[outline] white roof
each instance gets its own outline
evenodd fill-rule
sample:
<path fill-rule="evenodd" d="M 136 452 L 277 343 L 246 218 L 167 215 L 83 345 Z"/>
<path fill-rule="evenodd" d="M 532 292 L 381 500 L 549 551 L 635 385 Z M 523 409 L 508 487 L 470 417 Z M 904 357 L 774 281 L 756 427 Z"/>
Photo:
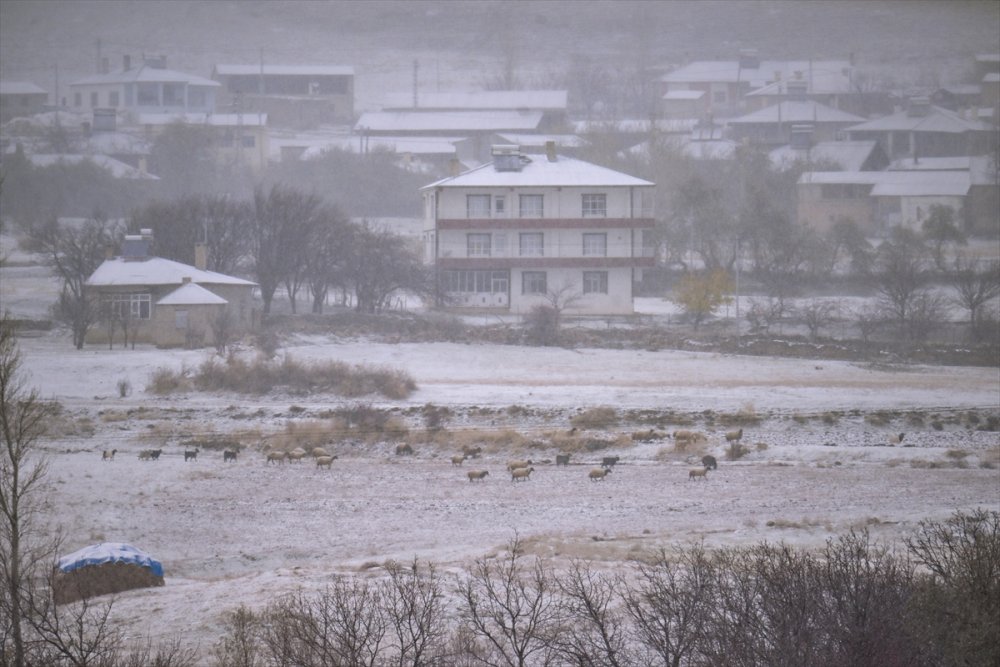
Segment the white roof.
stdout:
<path fill-rule="evenodd" d="M 184 277 L 191 278 L 191 283 L 254 286 L 254 282 L 211 271 L 201 270 L 189 265 L 159 257 L 150 257 L 139 260 L 125 260 L 121 256 L 104 261 L 86 281 L 86 285 L 91 286 L 169 285 L 173 284 L 182 285 Z"/>
<path fill-rule="evenodd" d="M 795 100 L 787 100 L 730 120 L 728 124 L 763 124 L 786 123 L 854 123 L 863 122 L 864 118 L 819 103 L 812 100 L 799 101 Z"/>
<path fill-rule="evenodd" d="M 705 91 L 699 90 L 693 90 L 682 89 L 678 90 L 673 90 L 669 91 L 662 96 L 662 99 L 667 100 L 697 100 L 703 98 L 705 94 Z"/>
<path fill-rule="evenodd" d="M 254 64 L 216 64 L 213 69 L 216 74 L 225 76 L 238 75 L 258 75 L 262 73 L 266 76 L 272 75 L 281 76 L 354 76 L 354 70 L 352 66 L 330 65 L 302 65 Z"/>
<path fill-rule="evenodd" d="M 626 133 L 644 133 L 649 132 L 654 124 L 648 119 L 625 119 L 615 120 L 573 121 L 574 132 L 578 134 L 613 132 Z M 688 118 L 684 119 L 655 119 L 655 127 L 657 131 L 667 133 L 676 133 L 685 134 L 690 132 L 701 122 L 696 118 Z"/>
<path fill-rule="evenodd" d="M 990 72 L 985 74 L 981 82 L 988 83 L 995 83 L 1000 82 L 1000 72 Z"/>
<path fill-rule="evenodd" d="M 420 109 L 429 110 L 539 110 L 564 111 L 567 107 L 567 90 L 491 90 L 485 91 L 451 92 L 431 92 L 418 94 L 416 107 L 414 107 L 412 93 L 395 93 L 387 95 L 387 102 L 382 106 L 386 110 Z"/>
<path fill-rule="evenodd" d="M 301 147 L 305 149 L 301 156 L 303 160 L 313 159 L 331 151 L 338 150 L 354 153 L 360 153 L 364 150 L 372 151 L 383 150 L 397 154 L 430 155 L 455 155 L 457 150 L 455 144 L 465 140 L 460 137 L 437 137 L 379 136 L 363 137 L 358 135 L 321 138 L 299 139 L 284 138 L 270 141 L 271 153 L 280 156 L 282 147 Z"/>
<path fill-rule="evenodd" d="M 188 282 L 157 301 L 157 305 L 224 305 L 228 303 L 226 300 L 212 292 L 196 284 Z"/>
<path fill-rule="evenodd" d="M 964 171 L 970 173 L 972 185 L 988 185 L 994 183 L 993 169 L 991 163 L 991 157 L 987 155 L 975 156 L 941 157 L 912 158 L 908 157 L 895 160 L 889 165 L 889 170 L 896 171 Z"/>
<path fill-rule="evenodd" d="M 727 83 L 746 82 L 752 91 L 780 80 L 794 79 L 799 77 L 810 82 L 810 93 L 851 93 L 850 73 L 852 69 L 849 61 L 831 60 L 779 61 L 761 60 L 758 68 L 741 68 L 738 60 L 731 61 L 695 61 L 681 67 L 661 77 L 661 81 L 671 84 L 681 84 L 721 82 Z"/>
<path fill-rule="evenodd" d="M 658 139 L 667 147 L 693 159 L 700 160 L 724 160 L 732 158 L 739 143 L 730 140 L 721 138 L 697 139 L 691 137 L 669 136 Z M 648 159 L 650 155 L 650 144 L 648 140 L 637 144 L 622 152 L 623 155 L 630 155 Z"/>
<path fill-rule="evenodd" d="M 498 136 L 506 142 L 515 145 L 533 147 L 544 147 L 548 141 L 554 141 L 557 147 L 579 148 L 589 143 L 577 135 L 569 134 L 531 134 L 509 133 L 499 133 Z"/>
<path fill-rule="evenodd" d="M 457 176 L 446 178 L 426 186 L 422 190 L 438 187 L 594 187 L 651 186 L 655 184 L 614 170 L 560 155 L 555 162 L 550 161 L 543 155 L 525 155 L 520 171 L 498 171 L 493 168 L 493 163 L 488 163 Z"/>
<path fill-rule="evenodd" d="M 68 164 L 75 165 L 84 162 L 90 162 L 107 171 L 115 178 L 122 179 L 149 180 L 160 180 L 157 176 L 144 172 L 125 163 L 105 155 L 57 154 L 29 154 L 28 158 L 35 167 L 47 167 L 59 164 Z"/>
<path fill-rule="evenodd" d="M 32 82 L 10 81 L 0 81 L 0 95 L 47 94 L 47 91 Z"/>
<path fill-rule="evenodd" d="M 145 113 L 137 115 L 137 125 L 168 125 L 179 122 L 194 125 L 203 125 L 215 127 L 265 127 L 267 123 L 267 113 L 248 112 L 240 114 L 196 113 Z"/>
<path fill-rule="evenodd" d="M 970 172 L 954 171 L 885 171 L 883 172 L 806 172 L 801 175 L 798 182 L 800 185 L 813 184 L 854 184 L 873 185 L 871 196 L 964 196 L 968 193 L 971 183 Z"/>
<path fill-rule="evenodd" d="M 773 150 L 768 154 L 772 164 L 779 170 L 788 169 L 796 163 L 809 161 L 813 162 L 824 161 L 834 162 L 846 171 L 860 171 L 864 163 L 875 149 L 877 142 L 873 140 L 865 141 L 836 141 L 818 142 L 807 150 L 796 148 L 786 145 Z"/>
<path fill-rule="evenodd" d="M 541 111 L 399 111 L 397 112 L 368 112 L 363 114 L 354 127 L 358 133 L 363 130 L 401 132 L 441 131 L 452 132 L 482 132 L 508 130 L 532 130 L 538 127 L 543 115 Z"/>
<path fill-rule="evenodd" d="M 121 70 L 106 74 L 101 74 L 83 78 L 70 83 L 71 86 L 85 85 L 118 84 L 137 82 L 178 82 L 196 86 L 220 87 L 220 83 L 201 77 L 167 69 L 155 68 L 144 64 L 128 70 Z"/>
<path fill-rule="evenodd" d="M 891 115 L 878 118 L 846 128 L 848 132 L 876 131 L 880 132 L 891 131 L 904 131 L 958 133 L 989 130 L 990 126 L 978 120 L 972 120 L 964 118 L 959 114 L 940 107 L 931 105 L 926 116 L 911 116 L 904 110 Z"/>

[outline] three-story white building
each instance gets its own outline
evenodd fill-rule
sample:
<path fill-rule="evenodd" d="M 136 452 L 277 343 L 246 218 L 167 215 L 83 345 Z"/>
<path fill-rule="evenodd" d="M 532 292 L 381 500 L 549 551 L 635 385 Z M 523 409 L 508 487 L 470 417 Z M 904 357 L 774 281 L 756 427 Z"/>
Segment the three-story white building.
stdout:
<path fill-rule="evenodd" d="M 435 267 L 440 291 L 450 306 L 524 313 L 536 305 L 550 303 L 556 296 L 567 312 L 582 314 L 628 314 L 633 312 L 633 290 L 640 268 L 653 266 L 654 259 L 649 235 L 653 228 L 653 183 L 586 162 L 557 155 L 554 144 L 549 144 L 544 155 L 525 155 L 515 146 L 494 146 L 493 162 L 424 187 L 426 260 Z"/>

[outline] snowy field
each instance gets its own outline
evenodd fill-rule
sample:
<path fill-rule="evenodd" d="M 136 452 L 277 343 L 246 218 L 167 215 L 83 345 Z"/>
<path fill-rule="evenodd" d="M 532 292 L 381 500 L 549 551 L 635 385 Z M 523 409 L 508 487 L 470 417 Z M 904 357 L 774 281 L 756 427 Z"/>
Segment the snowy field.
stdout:
<path fill-rule="evenodd" d="M 242 604 L 261 607 L 282 593 L 321 586 L 337 574 L 378 577 L 387 559 L 432 561 L 444 572 L 456 572 L 502 548 L 515 534 L 556 567 L 578 557 L 611 569 L 653 547 L 704 540 L 710 546 L 779 541 L 811 549 L 852 528 L 868 527 L 876 537 L 898 544 L 920 521 L 978 507 L 1000 510 L 1000 434 L 974 428 L 1000 411 L 1000 380 L 997 369 L 932 366 L 871 367 L 847 362 L 780 359 L 673 351 L 569 349 L 443 343 L 391 344 L 300 335 L 279 352 L 303 363 L 333 359 L 399 369 L 410 373 L 419 388 L 405 400 L 348 400 L 328 395 L 152 394 L 145 389 L 157 368 L 192 369 L 211 356 L 209 351 L 73 348 L 65 332 L 55 331 L 21 338 L 26 383 L 64 408 L 56 436 L 44 442 L 53 511 L 47 518 L 64 534 L 64 554 L 101 540 L 131 542 L 164 562 L 166 587 L 123 593 L 115 603 L 115 619 L 137 636 L 168 638 L 181 635 L 207 653 L 220 637 L 223 613 Z M 328 410 L 360 403 L 389 410 L 415 431 L 423 427 L 418 408 L 428 403 L 453 409 L 446 428 L 470 436 L 510 428 L 539 439 L 569 429 L 571 416 L 596 405 L 684 415 L 709 437 L 697 451 L 676 452 L 672 440 L 634 444 L 627 435 L 650 425 L 623 423 L 594 437 L 626 436 L 620 447 L 573 455 L 570 466 L 554 466 L 555 447 L 511 450 L 489 445 L 483 458 L 453 467 L 454 448 L 414 442 L 415 456 L 396 457 L 393 443 L 329 445 L 338 457 L 329 471 L 310 462 L 269 467 L 253 442 L 235 463 L 224 463 L 220 452 L 203 450 L 194 462 L 184 462 L 182 441 L 214 435 L 280 432 L 292 423 L 317 423 Z M 14 261 L 0 272 L 0 300 L 18 317 L 44 320 L 58 285 L 29 258 L 12 253 Z M 761 422 L 745 428 L 746 457 L 727 461 L 722 426 L 703 421 L 704 410 L 722 413 L 754 412 Z M 536 469 L 527 483 L 512 483 L 504 467 L 510 458 L 532 458 Z M 707 452 L 721 461 L 705 483 L 688 481 L 688 470 Z M 607 481 L 592 483 L 587 474 L 603 455 L 622 457 Z M 671 314 L 664 300 L 639 300 L 637 307 L 652 318 Z M 160 461 L 139 461 L 140 449 L 163 447 Z M 470 483 L 465 473 L 473 467 L 490 471 L 483 483 Z M 906 432 L 902 446 L 887 446 L 888 435 Z M 101 461 L 101 451 L 117 449 L 114 462 Z M 132 393 L 121 399 L 118 383 L 129 383 Z"/>

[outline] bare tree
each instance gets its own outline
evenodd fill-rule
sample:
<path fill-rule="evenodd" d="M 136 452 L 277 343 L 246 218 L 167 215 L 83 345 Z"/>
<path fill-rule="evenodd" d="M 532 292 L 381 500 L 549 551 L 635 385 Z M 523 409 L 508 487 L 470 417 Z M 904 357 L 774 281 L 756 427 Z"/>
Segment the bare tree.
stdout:
<path fill-rule="evenodd" d="M 887 314 L 897 325 L 900 335 L 905 337 L 907 333 L 907 324 L 915 300 L 925 284 L 923 257 L 914 246 L 903 240 L 897 243 L 887 242 L 879 249 L 879 268 L 874 278 L 874 286 L 880 297 L 881 304 Z"/>
<path fill-rule="evenodd" d="M 336 287 L 345 288 L 349 282 L 348 268 L 350 255 L 354 250 L 354 243 L 356 227 L 352 225 L 334 208 L 328 206 L 321 214 L 321 220 L 313 231 L 313 236 L 305 255 L 305 270 L 312 302 L 311 312 L 321 314 L 330 289 Z"/>
<path fill-rule="evenodd" d="M 828 326 L 832 323 L 839 308 L 838 304 L 833 303 L 826 301 L 816 301 L 814 300 L 799 308 L 799 313 L 806 325 L 811 340 L 816 340 L 819 336 L 821 329 Z"/>
<path fill-rule="evenodd" d="M 26 643 L 23 631 L 29 616 L 32 588 L 40 562 L 47 562 L 44 557 L 50 555 L 47 545 L 38 543 L 37 539 L 42 529 L 39 520 L 42 486 L 48 465 L 40 456 L 38 441 L 43 436 L 52 408 L 40 400 L 36 391 L 25 386 L 21 369 L 21 356 L 16 342 L 14 325 L 9 315 L 4 314 L 0 322 L 0 455 L 0 573 L 3 583 L 0 599 L 0 623 L 4 640 L 0 646 L 4 658 L 3 663 L 23 667 L 29 663 Z"/>
<path fill-rule="evenodd" d="M 635 660 L 628 650 L 625 619 L 623 615 L 616 607 L 618 599 L 617 589 L 625 587 L 624 581 L 616 577 L 603 576 L 596 572 L 586 563 L 574 561 L 567 572 L 556 580 L 560 596 L 560 630 L 551 638 L 555 652 L 572 664 L 584 667 L 616 667 L 634 664 Z"/>
<path fill-rule="evenodd" d="M 969 312 L 969 316 L 971 332 L 974 338 L 978 338 L 986 332 L 981 324 L 984 320 L 984 315 L 987 304 L 1000 295 L 1000 262 L 995 261 L 986 266 L 983 270 L 977 271 L 972 260 L 964 260 L 957 258 L 954 265 L 954 271 L 950 278 L 950 283 L 956 293 L 955 302 Z"/>
<path fill-rule="evenodd" d="M 474 638 L 467 649 L 483 664 L 513 667 L 528 667 L 536 657 L 545 655 L 550 649 L 550 634 L 557 619 L 558 610 L 554 597 L 553 583 L 537 558 L 530 566 L 524 563 L 523 543 L 516 535 L 508 544 L 507 553 L 495 561 L 482 559 L 476 561 L 468 575 L 459 585 L 460 610 L 464 626 Z"/>
<path fill-rule="evenodd" d="M 435 658 L 442 655 L 447 634 L 445 619 L 444 597 L 439 576 L 433 566 L 429 564 L 422 573 L 416 560 L 408 567 L 403 567 L 394 561 L 387 566 L 389 578 L 383 588 L 382 599 L 397 654 L 396 664 L 402 667 L 409 665 L 416 667 L 428 664 Z"/>
<path fill-rule="evenodd" d="M 967 242 L 965 236 L 955 223 L 955 210 L 949 206 L 938 204 L 933 204 L 929 207 L 928 216 L 922 225 L 923 238 L 931 243 L 932 253 L 935 265 L 939 271 L 945 271 L 947 267 L 945 255 L 946 249 L 949 244 L 958 244 L 963 245 Z"/>
<path fill-rule="evenodd" d="M 433 297 L 434 289 L 431 273 L 423 264 L 417 252 L 407 244 L 405 239 L 387 230 L 374 230 L 363 225 L 355 228 L 352 247 L 347 263 L 347 278 L 354 290 L 356 298 L 356 311 L 372 313 L 380 312 L 389 306 L 391 296 L 398 291 L 405 290 L 429 298 Z"/>

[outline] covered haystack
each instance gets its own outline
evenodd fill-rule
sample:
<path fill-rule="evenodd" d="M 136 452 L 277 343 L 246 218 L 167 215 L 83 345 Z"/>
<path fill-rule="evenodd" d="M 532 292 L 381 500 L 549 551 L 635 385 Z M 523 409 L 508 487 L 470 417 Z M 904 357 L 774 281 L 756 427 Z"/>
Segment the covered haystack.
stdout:
<path fill-rule="evenodd" d="M 53 596 L 57 604 L 67 603 L 90 597 L 120 592 L 137 588 L 160 586 L 164 585 L 162 564 L 144 552 L 131 545 L 123 543 L 102 543 L 83 548 L 59 559 L 53 578 Z"/>

